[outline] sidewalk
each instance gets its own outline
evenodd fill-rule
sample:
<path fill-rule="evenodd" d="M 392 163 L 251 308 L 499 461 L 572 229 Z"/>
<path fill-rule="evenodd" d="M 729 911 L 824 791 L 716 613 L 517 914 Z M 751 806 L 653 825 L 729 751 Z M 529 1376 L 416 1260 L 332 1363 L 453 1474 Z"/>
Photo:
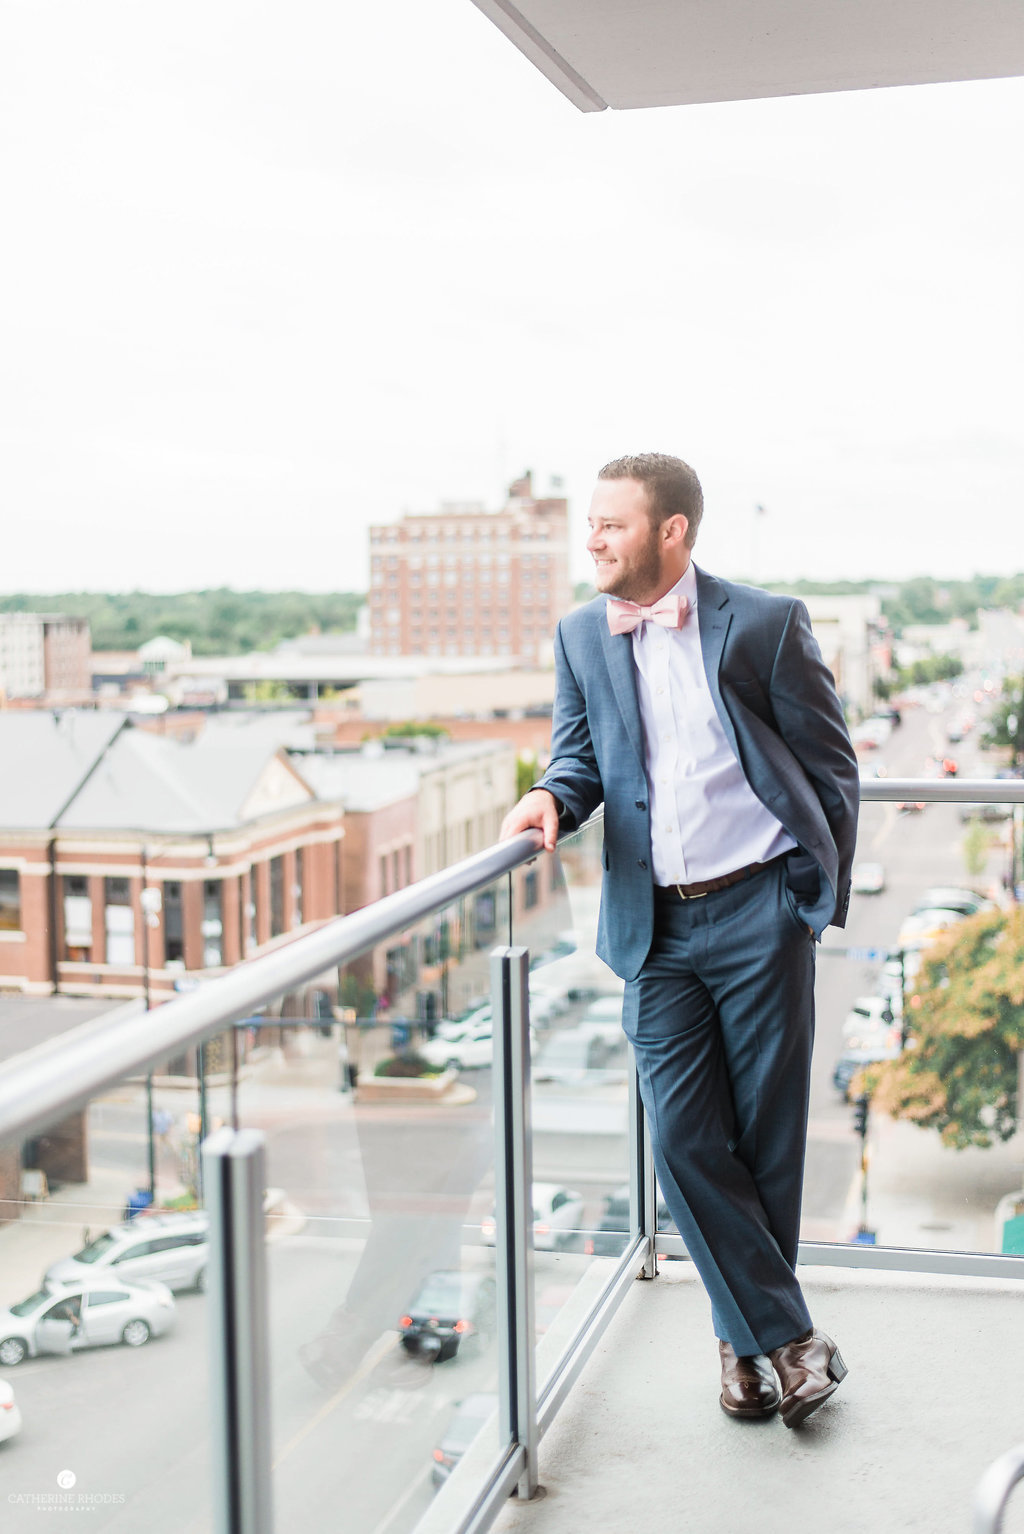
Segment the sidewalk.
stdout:
<path fill-rule="evenodd" d="M 1000 1252 L 1001 1232 L 996 1230 L 995 1211 L 1000 1198 L 1024 1186 L 1024 1134 L 986 1149 L 970 1148 L 960 1151 L 943 1147 L 937 1134 L 908 1123 L 873 1114 L 870 1121 L 868 1141 L 867 1226 L 876 1233 L 877 1245 L 923 1247 L 941 1250 Z M 859 1174 L 851 1187 L 839 1237 L 849 1241 L 861 1222 Z"/>

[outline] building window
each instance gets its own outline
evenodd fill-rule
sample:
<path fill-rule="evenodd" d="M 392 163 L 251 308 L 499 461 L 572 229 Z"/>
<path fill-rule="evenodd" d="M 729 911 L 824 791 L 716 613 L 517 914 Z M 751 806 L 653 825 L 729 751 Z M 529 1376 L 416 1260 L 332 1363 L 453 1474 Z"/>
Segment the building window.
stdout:
<path fill-rule="evenodd" d="M 406 886 L 410 885 L 413 881 L 412 868 L 412 848 L 411 844 L 407 844 L 404 849 L 404 882 Z"/>
<path fill-rule="evenodd" d="M 269 860 L 270 900 L 270 936 L 275 937 L 281 935 L 285 930 L 285 912 L 284 859 L 280 856 Z"/>
<path fill-rule="evenodd" d="M 222 911 L 222 880 L 205 880 L 203 884 L 203 915 L 201 929 L 203 941 L 203 968 L 219 967 L 222 963 L 222 938 L 223 934 Z"/>
<path fill-rule="evenodd" d="M 308 918 L 308 904 L 306 892 L 306 851 L 305 847 L 298 847 L 295 853 L 294 909 L 295 911 L 294 926 L 301 926 Z"/>
<path fill-rule="evenodd" d="M 182 885 L 180 881 L 165 881 L 163 889 L 163 906 L 165 953 L 165 962 L 180 963 L 184 961 L 184 931 L 182 893 Z"/>
<path fill-rule="evenodd" d="M 129 879 L 108 877 L 104 881 L 105 925 L 105 961 L 108 965 L 123 966 L 133 966 L 135 962 L 134 913 L 131 903 L 131 885 Z"/>
<path fill-rule="evenodd" d="M 531 870 L 526 873 L 524 880 L 524 908 L 528 910 L 533 908 L 538 904 L 539 896 L 537 874 L 535 870 Z"/>
<path fill-rule="evenodd" d="M 383 896 L 388 893 L 388 860 L 386 854 L 380 854 L 379 861 L 380 895 Z"/>
<path fill-rule="evenodd" d="M 0 931 L 21 931 L 20 875 L 16 869 L 0 869 Z"/>
<path fill-rule="evenodd" d="M 64 942 L 64 957 L 71 961 L 90 961 L 93 939 L 92 930 L 92 903 L 89 891 L 89 880 L 83 876 L 64 876 L 63 881 Z M 0 922 L 2 922 L 2 908 L 0 908 Z"/>

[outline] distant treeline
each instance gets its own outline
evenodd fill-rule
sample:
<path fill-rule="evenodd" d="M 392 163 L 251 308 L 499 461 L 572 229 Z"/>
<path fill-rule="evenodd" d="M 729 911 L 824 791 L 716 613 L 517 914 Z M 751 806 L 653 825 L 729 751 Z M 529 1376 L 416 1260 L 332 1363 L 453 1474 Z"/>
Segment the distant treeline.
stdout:
<path fill-rule="evenodd" d="M 221 588 L 187 593 L 73 593 L 0 595 L 0 611 L 48 611 L 88 618 L 96 650 L 129 650 L 160 634 L 191 643 L 194 654 L 203 655 L 271 649 L 281 641 L 314 631 L 352 632 L 364 593 L 242 592 Z M 937 624 L 961 617 L 974 625 L 979 607 L 1018 610 L 1024 605 L 1024 575 L 978 576 L 949 582 L 921 576 L 904 582 L 858 581 L 772 583 L 774 588 L 802 596 L 880 593 L 884 613 L 898 634 L 908 624 Z M 577 601 L 594 595 L 594 587 L 584 582 L 574 588 Z"/>
<path fill-rule="evenodd" d="M 243 592 L 222 588 L 188 593 L 73 593 L 0 595 L 0 611 L 56 612 L 89 619 L 94 650 L 131 650 L 159 635 L 190 642 L 194 654 L 203 655 L 272 649 L 278 642 L 317 630 L 324 632 L 353 631 L 357 612 L 366 599 L 359 593 Z"/>
<path fill-rule="evenodd" d="M 795 595 L 824 594 L 841 595 L 878 591 L 882 597 L 882 610 L 897 633 L 911 624 L 941 624 L 956 618 L 964 619 L 976 627 L 978 608 L 1019 610 L 1024 603 L 1024 572 L 1011 576 L 976 575 L 964 580 L 939 580 L 929 577 L 918 577 L 902 582 L 869 581 L 820 583 L 801 581 L 786 584 L 776 583 L 773 589 L 783 589 Z"/>

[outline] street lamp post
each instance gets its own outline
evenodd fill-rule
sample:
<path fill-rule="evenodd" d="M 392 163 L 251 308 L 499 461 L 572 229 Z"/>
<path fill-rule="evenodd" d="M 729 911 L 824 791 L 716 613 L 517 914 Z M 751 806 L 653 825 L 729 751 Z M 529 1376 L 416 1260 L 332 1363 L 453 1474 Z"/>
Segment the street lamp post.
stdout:
<path fill-rule="evenodd" d="M 145 1011 L 147 1015 L 151 1010 L 150 969 L 150 951 L 149 936 L 150 930 L 159 924 L 159 913 L 162 907 L 162 896 L 160 888 L 148 886 L 148 866 L 145 844 L 140 849 L 142 881 L 140 904 L 142 912 L 142 949 Z M 147 1137 L 149 1190 L 151 1205 L 156 1203 L 156 1156 L 154 1122 L 153 1083 L 152 1072 L 148 1072 L 146 1079 Z"/>

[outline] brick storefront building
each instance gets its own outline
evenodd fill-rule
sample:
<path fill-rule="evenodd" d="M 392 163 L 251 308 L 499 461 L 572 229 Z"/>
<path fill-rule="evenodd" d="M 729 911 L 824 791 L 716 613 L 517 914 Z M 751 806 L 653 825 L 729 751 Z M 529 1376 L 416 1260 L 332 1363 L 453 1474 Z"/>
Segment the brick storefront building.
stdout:
<path fill-rule="evenodd" d="M 262 737 L 230 739 L 215 730 L 188 744 L 147 734 L 106 715 L 0 714 L 0 988 L 34 994 L 167 997 L 185 973 L 213 974 L 316 926 L 341 911 L 341 805 L 320 801 L 281 747 Z"/>

